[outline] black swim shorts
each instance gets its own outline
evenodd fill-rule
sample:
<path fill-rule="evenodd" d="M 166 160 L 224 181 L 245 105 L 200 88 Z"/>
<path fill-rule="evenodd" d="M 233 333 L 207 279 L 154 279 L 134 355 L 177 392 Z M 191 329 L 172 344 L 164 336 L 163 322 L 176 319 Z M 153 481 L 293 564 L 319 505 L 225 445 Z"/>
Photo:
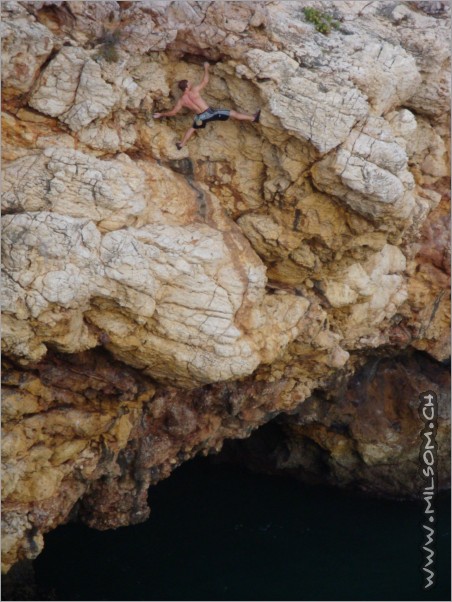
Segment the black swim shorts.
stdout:
<path fill-rule="evenodd" d="M 209 107 L 207 110 L 202 113 L 196 115 L 192 127 L 195 129 L 200 129 L 204 128 L 208 122 L 215 121 L 225 121 L 229 119 L 230 115 L 230 111 L 225 109 L 214 109 Z"/>

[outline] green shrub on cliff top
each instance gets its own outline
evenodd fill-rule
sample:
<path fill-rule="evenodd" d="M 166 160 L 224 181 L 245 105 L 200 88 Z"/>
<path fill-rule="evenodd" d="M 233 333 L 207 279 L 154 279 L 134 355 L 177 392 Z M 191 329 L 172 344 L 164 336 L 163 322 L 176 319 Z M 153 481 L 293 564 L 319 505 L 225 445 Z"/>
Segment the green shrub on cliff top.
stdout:
<path fill-rule="evenodd" d="M 303 12 L 306 20 L 314 25 L 317 31 L 326 35 L 330 33 L 332 28 L 337 29 L 340 27 L 339 22 L 334 20 L 332 16 L 328 14 L 311 7 L 304 7 Z"/>

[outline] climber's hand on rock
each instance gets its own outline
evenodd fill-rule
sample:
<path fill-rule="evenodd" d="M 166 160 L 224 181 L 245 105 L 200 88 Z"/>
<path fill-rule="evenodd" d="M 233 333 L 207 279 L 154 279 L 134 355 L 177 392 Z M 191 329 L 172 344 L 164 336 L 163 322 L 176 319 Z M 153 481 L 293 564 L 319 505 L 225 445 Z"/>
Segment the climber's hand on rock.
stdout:
<path fill-rule="evenodd" d="M 153 116 L 154 119 L 158 119 L 162 117 L 162 114 L 160 113 L 154 113 Z"/>
<path fill-rule="evenodd" d="M 204 62 L 204 66 L 205 70 L 208 70 L 210 66 L 208 62 Z"/>

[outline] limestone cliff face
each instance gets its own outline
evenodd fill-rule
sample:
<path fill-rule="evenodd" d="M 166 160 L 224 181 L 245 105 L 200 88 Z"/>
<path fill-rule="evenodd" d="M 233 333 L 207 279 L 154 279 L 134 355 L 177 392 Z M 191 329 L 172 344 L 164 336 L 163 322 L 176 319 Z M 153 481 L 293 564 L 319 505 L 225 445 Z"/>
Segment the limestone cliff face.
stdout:
<path fill-rule="evenodd" d="M 339 377 L 347 380 L 371 352 L 383 356 L 412 346 L 441 361 L 449 357 L 449 82 L 449 8 L 444 2 L 233 2 L 2 2 L 3 237 L 4 467 L 4 567 L 40 553 L 43 533 L 74 515 L 101 529 L 140 521 L 147 517 L 147 485 L 169 475 L 174 466 L 199 453 L 219 451 L 225 438 L 242 438 L 278 414 L 299 410 L 314 390 L 326 395 Z M 168 109 L 176 102 L 178 79 L 199 80 L 205 59 L 213 63 L 205 97 L 209 104 L 251 113 L 262 107 L 261 124 L 233 121 L 208 125 L 180 152 L 175 145 L 193 120 L 185 113 L 165 121 L 154 121 L 151 113 Z M 338 26 L 325 36 L 305 17 L 304 5 L 334 17 Z M 394 453 L 387 460 L 403 470 Z"/>

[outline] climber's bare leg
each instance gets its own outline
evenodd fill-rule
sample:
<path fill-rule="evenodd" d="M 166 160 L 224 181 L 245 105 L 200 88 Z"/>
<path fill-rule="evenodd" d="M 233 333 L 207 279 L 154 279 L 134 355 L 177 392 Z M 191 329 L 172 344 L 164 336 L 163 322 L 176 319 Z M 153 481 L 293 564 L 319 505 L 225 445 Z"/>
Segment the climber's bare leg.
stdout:
<path fill-rule="evenodd" d="M 177 146 L 179 150 L 183 147 L 185 146 L 185 145 L 188 141 L 195 131 L 195 129 L 191 127 L 190 127 L 185 134 L 181 142 L 176 143 L 176 147 Z"/>
<path fill-rule="evenodd" d="M 238 120 L 244 120 L 258 122 L 259 120 L 260 111 L 253 115 L 249 115 L 237 112 L 233 110 L 230 110 L 230 117 L 231 117 Z"/>

